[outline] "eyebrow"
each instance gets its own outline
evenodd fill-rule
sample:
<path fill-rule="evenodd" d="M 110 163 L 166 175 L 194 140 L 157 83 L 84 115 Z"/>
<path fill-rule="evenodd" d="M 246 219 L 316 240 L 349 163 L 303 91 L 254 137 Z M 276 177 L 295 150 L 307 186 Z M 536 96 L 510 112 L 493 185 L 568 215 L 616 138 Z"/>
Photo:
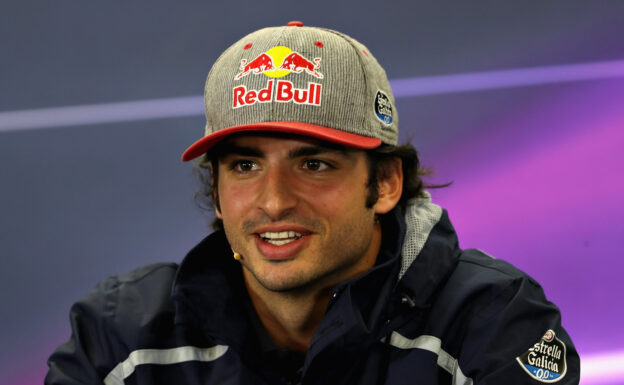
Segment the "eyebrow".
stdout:
<path fill-rule="evenodd" d="M 258 157 L 262 157 L 263 153 L 259 150 L 253 147 L 241 146 L 235 145 L 231 143 L 225 143 L 218 148 L 217 158 L 220 159 L 225 156 L 233 154 L 243 156 Z"/>
<path fill-rule="evenodd" d="M 347 157 L 349 153 L 349 151 L 341 146 L 311 145 L 302 146 L 293 150 L 289 152 L 289 158 L 295 158 L 300 157 L 311 156 L 328 153 L 334 153 Z"/>
<path fill-rule="evenodd" d="M 328 153 L 335 153 L 344 157 L 348 157 L 351 151 L 350 151 L 342 146 L 337 145 L 335 146 L 330 144 L 328 145 L 304 145 L 294 149 L 288 153 L 288 157 L 292 159 L 300 157 L 311 156 Z M 254 147 L 236 145 L 231 143 L 224 143 L 219 149 L 217 157 L 219 159 L 229 155 L 234 155 L 254 157 L 262 158 L 264 154 L 262 151 Z"/>

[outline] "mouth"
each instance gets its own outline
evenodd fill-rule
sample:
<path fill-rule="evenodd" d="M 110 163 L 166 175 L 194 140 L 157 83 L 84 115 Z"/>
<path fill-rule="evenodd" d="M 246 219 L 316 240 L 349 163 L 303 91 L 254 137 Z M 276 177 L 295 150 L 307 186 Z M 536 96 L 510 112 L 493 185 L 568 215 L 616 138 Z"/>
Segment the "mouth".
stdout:
<path fill-rule="evenodd" d="M 264 232 L 257 235 L 264 241 L 275 246 L 281 246 L 296 241 L 306 235 L 295 231 L 282 231 L 280 232 Z"/>
<path fill-rule="evenodd" d="M 267 260 L 272 261 L 284 261 L 293 259 L 304 249 L 309 246 L 312 233 L 308 229 L 300 227 L 282 226 L 275 226 L 272 228 L 267 228 L 257 229 L 255 235 L 256 246 L 261 255 Z"/>

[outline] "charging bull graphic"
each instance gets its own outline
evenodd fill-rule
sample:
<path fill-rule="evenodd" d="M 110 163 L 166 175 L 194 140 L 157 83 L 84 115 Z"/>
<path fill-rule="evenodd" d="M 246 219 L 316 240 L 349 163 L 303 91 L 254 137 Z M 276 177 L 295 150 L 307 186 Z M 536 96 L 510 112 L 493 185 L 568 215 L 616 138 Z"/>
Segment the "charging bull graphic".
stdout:
<path fill-rule="evenodd" d="M 242 71 L 235 76 L 235 80 L 238 80 L 247 75 L 251 73 L 257 75 L 262 73 L 266 71 L 272 71 L 276 69 L 273 63 L 273 59 L 265 53 L 263 53 L 248 63 L 246 59 L 241 59 L 241 63 L 240 70 Z"/>
<path fill-rule="evenodd" d="M 322 79 L 324 75 L 316 70 L 320 67 L 321 58 L 313 58 L 311 61 L 299 53 L 291 50 L 290 48 L 282 46 L 276 46 L 261 54 L 249 62 L 245 59 L 241 59 L 240 71 L 233 79 L 238 80 L 250 74 L 258 75 L 263 74 L 269 77 L 276 78 L 282 77 L 292 73 L 300 74 L 304 72 L 317 78 Z"/>

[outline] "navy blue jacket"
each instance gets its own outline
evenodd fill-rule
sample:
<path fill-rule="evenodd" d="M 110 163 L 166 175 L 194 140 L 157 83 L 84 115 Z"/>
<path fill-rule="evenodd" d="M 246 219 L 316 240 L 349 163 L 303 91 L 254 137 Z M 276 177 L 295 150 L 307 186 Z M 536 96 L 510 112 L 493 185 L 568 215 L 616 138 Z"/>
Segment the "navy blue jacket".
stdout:
<path fill-rule="evenodd" d="M 104 280 L 85 298 L 74 305 L 70 314 L 73 333 L 70 340 L 55 351 L 48 361 L 50 369 L 45 381 L 47 385 L 100 384 L 187 384 L 191 385 L 242 384 L 371 384 L 507 384 L 579 384 L 579 357 L 561 323 L 558 308 L 546 300 L 538 283 L 512 266 L 476 250 L 461 250 L 446 213 L 426 199 L 412 203 L 404 217 L 398 209 L 382 217 L 383 243 L 376 265 L 364 274 L 335 288 L 325 315 L 312 340 L 305 356 L 273 346 L 259 322 L 244 288 L 240 264 L 234 260 L 223 232 L 212 233 L 191 251 L 181 264 L 155 264 Z"/>

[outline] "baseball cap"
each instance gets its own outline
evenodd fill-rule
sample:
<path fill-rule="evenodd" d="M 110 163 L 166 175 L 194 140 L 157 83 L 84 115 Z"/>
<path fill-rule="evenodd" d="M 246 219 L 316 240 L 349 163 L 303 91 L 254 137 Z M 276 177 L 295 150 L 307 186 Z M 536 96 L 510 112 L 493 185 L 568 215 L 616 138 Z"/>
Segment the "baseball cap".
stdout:
<path fill-rule="evenodd" d="M 207 76 L 204 94 L 206 119 L 205 136 L 194 143 L 182 155 L 182 161 L 189 161 L 207 152 L 216 144 L 233 134 L 243 132 L 279 132 L 301 135 L 360 149 L 376 148 L 383 143 L 396 145 L 398 141 L 398 119 L 394 97 L 384 70 L 366 47 L 351 37 L 330 29 L 303 26 L 302 22 L 291 22 L 286 26 L 265 28 L 251 33 L 232 45 L 218 58 Z"/>

